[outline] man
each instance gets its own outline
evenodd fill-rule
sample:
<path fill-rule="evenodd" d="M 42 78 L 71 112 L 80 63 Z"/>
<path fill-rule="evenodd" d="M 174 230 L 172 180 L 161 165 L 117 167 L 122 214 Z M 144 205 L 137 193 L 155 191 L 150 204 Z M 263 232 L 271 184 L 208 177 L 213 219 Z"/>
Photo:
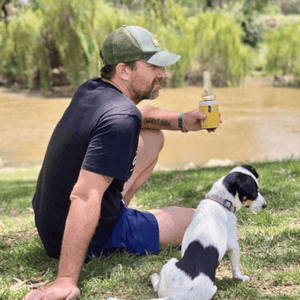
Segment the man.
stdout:
<path fill-rule="evenodd" d="M 194 209 L 173 207 L 146 212 L 141 212 L 128 208 L 130 201 L 137 190 L 146 180 L 152 172 L 164 143 L 161 129 L 179 130 L 183 132 L 201 130 L 201 123 L 207 117 L 197 110 L 184 114 L 166 111 L 151 107 L 141 107 L 139 111 L 136 106 L 142 99 L 154 99 L 158 96 L 162 79 L 167 76 L 162 67 L 175 63 L 181 56 L 163 51 L 156 40 L 149 31 L 137 26 L 123 26 L 108 36 L 104 43 L 101 55 L 105 66 L 101 69 L 101 77 L 86 82 L 77 90 L 69 106 L 55 129 L 50 141 L 39 177 L 33 203 L 37 228 L 48 255 L 60 259 L 57 279 L 43 289 L 31 291 L 24 299 L 70 299 L 80 294 L 77 283 L 83 263 L 89 261 L 92 256 L 103 256 L 125 250 L 131 253 L 143 255 L 147 252 L 157 253 L 160 248 L 170 245 L 179 245 L 194 213 Z"/>

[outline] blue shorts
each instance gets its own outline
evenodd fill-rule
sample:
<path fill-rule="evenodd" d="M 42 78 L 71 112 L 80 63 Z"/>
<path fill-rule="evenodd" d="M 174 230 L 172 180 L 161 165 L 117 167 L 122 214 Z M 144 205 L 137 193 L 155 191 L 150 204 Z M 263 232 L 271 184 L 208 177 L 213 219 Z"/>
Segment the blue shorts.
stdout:
<path fill-rule="evenodd" d="M 122 199 L 121 206 L 122 204 L 122 213 L 121 217 L 117 222 L 112 232 L 109 232 L 109 228 L 95 234 L 93 238 L 86 257 L 85 263 L 91 260 L 92 256 L 101 257 L 105 257 L 115 253 L 119 253 L 126 252 L 141 256 L 149 253 L 153 253 L 157 254 L 159 251 L 159 227 L 156 218 L 152 213 L 145 211 L 138 211 L 134 209 L 126 207 Z M 109 239 L 103 243 L 107 235 Z"/>

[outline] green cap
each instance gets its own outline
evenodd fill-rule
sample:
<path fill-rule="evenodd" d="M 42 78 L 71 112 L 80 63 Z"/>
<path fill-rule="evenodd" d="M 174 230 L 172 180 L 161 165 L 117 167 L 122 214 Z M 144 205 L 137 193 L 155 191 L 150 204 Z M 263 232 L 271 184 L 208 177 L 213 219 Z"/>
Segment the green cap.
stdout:
<path fill-rule="evenodd" d="M 104 65 L 114 65 L 118 63 L 131 61 L 142 60 L 150 64 L 163 67 L 164 66 L 169 66 L 175 63 L 180 57 L 179 55 L 163 51 L 155 37 L 147 30 L 138 26 L 127 26 L 123 25 L 123 26 L 110 34 L 104 42 L 102 52 Z"/>

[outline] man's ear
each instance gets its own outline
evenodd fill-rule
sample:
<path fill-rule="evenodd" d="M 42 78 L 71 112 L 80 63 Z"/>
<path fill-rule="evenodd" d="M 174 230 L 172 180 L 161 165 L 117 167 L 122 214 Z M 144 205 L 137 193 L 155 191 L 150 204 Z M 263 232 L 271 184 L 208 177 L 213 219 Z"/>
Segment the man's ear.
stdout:
<path fill-rule="evenodd" d="M 116 75 L 122 79 L 128 81 L 130 78 L 132 70 L 131 71 L 130 67 L 123 63 L 118 63 L 116 67 Z"/>

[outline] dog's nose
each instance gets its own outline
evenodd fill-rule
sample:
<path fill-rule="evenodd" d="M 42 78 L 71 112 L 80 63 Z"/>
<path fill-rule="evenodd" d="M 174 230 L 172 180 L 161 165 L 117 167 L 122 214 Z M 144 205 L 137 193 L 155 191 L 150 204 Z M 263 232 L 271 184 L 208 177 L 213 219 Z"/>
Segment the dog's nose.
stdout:
<path fill-rule="evenodd" d="M 265 209 L 267 206 L 267 204 L 263 204 L 262 209 Z"/>

